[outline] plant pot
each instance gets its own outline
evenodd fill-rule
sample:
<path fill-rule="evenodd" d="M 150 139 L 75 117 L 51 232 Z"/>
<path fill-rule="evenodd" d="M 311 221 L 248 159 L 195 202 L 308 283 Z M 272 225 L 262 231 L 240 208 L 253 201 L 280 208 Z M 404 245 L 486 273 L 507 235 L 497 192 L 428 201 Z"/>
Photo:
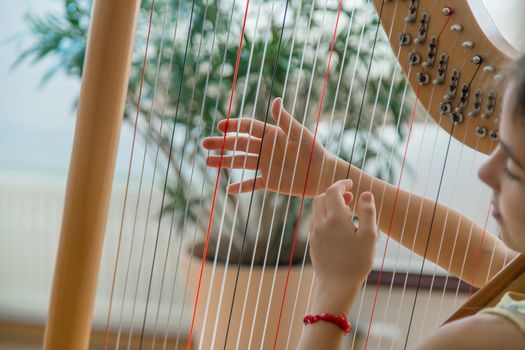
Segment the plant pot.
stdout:
<path fill-rule="evenodd" d="M 288 265 L 278 267 L 272 292 L 275 265 L 267 265 L 264 271 L 262 266 L 254 266 L 250 277 L 250 266 L 240 266 L 235 298 L 234 289 L 238 264 L 230 262 L 226 269 L 224 263 L 217 263 L 213 270 L 213 260 L 207 259 L 204 265 L 193 333 L 193 343 L 196 349 L 273 349 L 275 340 L 277 349 L 293 349 L 297 346 L 303 327 L 302 320 L 307 311 L 307 306 L 313 273 L 313 269 L 310 264 L 305 265 L 301 276 L 301 265 L 293 265 L 291 269 L 278 334 L 276 339 L 277 329 L 288 269 Z M 189 256 L 189 250 L 185 249 L 186 253 L 182 260 L 183 271 L 189 271 L 188 290 L 192 298 L 187 301 L 194 306 L 202 261 L 201 257 Z M 243 317 L 243 306 L 246 297 L 246 303 Z M 224 288 L 221 288 L 224 279 Z"/>

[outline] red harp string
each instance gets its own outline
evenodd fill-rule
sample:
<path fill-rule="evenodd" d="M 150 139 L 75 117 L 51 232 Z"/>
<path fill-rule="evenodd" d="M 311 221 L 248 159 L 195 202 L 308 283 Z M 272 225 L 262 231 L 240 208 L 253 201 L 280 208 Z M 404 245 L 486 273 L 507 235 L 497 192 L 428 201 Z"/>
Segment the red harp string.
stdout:
<path fill-rule="evenodd" d="M 281 303 L 278 321 L 276 333 L 275 335 L 273 349 L 276 350 L 278 336 L 282 317 L 291 269 L 297 238 L 299 228 L 303 210 L 304 203 L 312 160 L 314 148 L 318 130 L 322 109 L 329 72 L 339 21 L 342 8 L 342 0 L 340 0 L 338 7 L 337 16 L 334 28 L 328 61 L 321 95 L 316 123 L 311 149 L 310 148 L 309 160 L 307 168 L 305 181 L 299 209 L 299 212 L 295 226 L 295 230 L 288 267 L 285 284 L 283 295 Z"/>
<path fill-rule="evenodd" d="M 211 230 L 212 221 L 214 210 L 220 175 L 224 152 L 226 138 L 227 134 L 224 132 L 223 141 L 223 145 L 220 154 L 219 164 L 218 166 L 214 191 L 207 228 L 201 264 L 197 289 L 189 335 L 187 344 L 187 350 L 190 350 L 198 304 L 202 279 L 206 258 Z M 247 0 L 243 20 L 236 61 L 233 79 L 228 108 L 226 122 L 226 131 L 230 119 L 232 106 L 239 66 L 243 45 L 244 34 L 250 1 Z"/>

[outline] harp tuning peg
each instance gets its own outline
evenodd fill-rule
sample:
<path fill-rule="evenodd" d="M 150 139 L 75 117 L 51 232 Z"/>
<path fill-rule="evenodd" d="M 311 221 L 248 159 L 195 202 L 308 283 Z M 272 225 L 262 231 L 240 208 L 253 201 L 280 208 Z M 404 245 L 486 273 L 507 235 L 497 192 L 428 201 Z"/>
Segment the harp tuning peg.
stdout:
<path fill-rule="evenodd" d="M 489 138 L 493 141 L 497 141 L 498 139 L 498 134 L 497 130 L 491 130 L 489 133 Z"/>
<path fill-rule="evenodd" d="M 486 136 L 487 134 L 487 129 L 481 126 L 477 126 L 475 131 L 477 136 L 480 138 L 482 138 Z"/>
<path fill-rule="evenodd" d="M 409 52 L 409 58 L 408 56 L 409 61 L 409 65 L 416 65 L 420 63 L 420 56 L 419 54 L 415 52 L 411 52 L 410 54 Z"/>
<path fill-rule="evenodd" d="M 461 113 L 453 112 L 452 114 L 451 112 L 451 117 L 454 124 L 459 124 L 463 122 L 463 115 Z"/>
<path fill-rule="evenodd" d="M 483 62 L 483 58 L 479 55 L 476 55 L 471 59 L 473 63 L 478 65 L 482 63 Z"/>
<path fill-rule="evenodd" d="M 451 16 L 454 12 L 454 9 L 453 8 L 449 6 L 444 6 L 446 7 L 443 7 L 442 11 L 443 15 L 447 16 Z"/>
<path fill-rule="evenodd" d="M 449 104 L 451 103 L 442 102 L 440 105 L 440 115 L 445 115 L 451 112 L 452 108 L 453 107 Z"/>
<path fill-rule="evenodd" d="M 461 32 L 463 30 L 463 26 L 459 24 L 456 24 L 452 25 L 450 29 L 451 29 L 451 31 L 457 32 Z"/>
<path fill-rule="evenodd" d="M 463 41 L 462 47 L 466 49 L 470 49 L 474 48 L 474 42 L 472 41 L 465 41 L 464 43 Z"/>
<path fill-rule="evenodd" d="M 491 65 L 487 65 L 483 67 L 483 72 L 488 73 L 493 73 L 495 70 L 494 66 Z"/>
<path fill-rule="evenodd" d="M 427 85 L 430 81 L 430 75 L 427 73 L 423 73 L 423 72 L 421 73 L 417 73 L 417 78 L 419 85 Z"/>
<path fill-rule="evenodd" d="M 399 35 L 399 37 L 398 41 L 400 46 L 406 46 L 410 43 L 411 39 L 410 34 L 405 32 Z"/>

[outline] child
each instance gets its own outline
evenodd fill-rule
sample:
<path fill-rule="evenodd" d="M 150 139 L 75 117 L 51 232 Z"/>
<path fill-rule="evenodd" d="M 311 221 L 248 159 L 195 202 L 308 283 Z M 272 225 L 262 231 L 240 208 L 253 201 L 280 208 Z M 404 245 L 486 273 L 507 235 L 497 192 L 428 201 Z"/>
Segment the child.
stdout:
<path fill-rule="evenodd" d="M 458 213 L 441 205 L 437 206 L 432 228 L 429 220 L 418 221 L 418 217 L 431 217 L 436 203 L 428 199 L 400 190 L 395 201 L 397 188 L 351 167 L 347 180 L 348 163 L 328 153 L 319 142 L 315 143 L 309 177 L 321 181 L 318 194 L 318 181 L 309 181 L 306 195 L 315 196 L 311 226 L 311 256 L 313 266 L 320 283 L 313 302 L 312 312 L 316 314 L 327 313 L 340 314 L 342 310 L 349 310 L 362 284 L 371 270 L 377 229 L 376 224 L 395 239 L 418 254 L 423 255 L 427 241 L 430 237 L 426 258 L 476 287 L 483 287 L 488 279 L 503 267 L 506 257 L 516 257 L 515 251 L 525 253 L 525 207 L 521 202 L 525 196 L 525 88 L 525 56 L 511 66 L 499 129 L 500 142 L 487 163 L 481 169 L 479 175 L 493 190 L 493 215 L 501 226 L 503 242 L 490 235 L 483 237 L 483 229 Z M 276 99 L 271 107 L 278 126 L 267 125 L 263 133 L 264 123 L 248 119 L 230 119 L 226 130 L 226 120 L 218 122 L 219 131 L 248 133 L 251 137 L 236 135 L 226 136 L 224 150 L 236 150 L 236 154 L 223 156 L 222 167 L 255 169 L 259 160 L 259 177 L 229 186 L 228 191 L 233 194 L 251 191 L 255 185 L 255 190 L 267 189 L 278 192 L 302 195 L 313 138 L 312 134 L 282 108 L 281 99 Z M 519 296 L 507 294 L 502 300 L 502 306 L 445 325 L 419 345 L 419 349 L 525 349 L 525 300 L 519 301 Z M 300 349 L 338 348 L 344 332 L 333 324 L 321 321 L 306 326 L 299 345 Z M 223 137 L 210 137 L 203 140 L 203 147 L 212 150 L 222 150 Z M 357 198 L 357 214 L 360 223 L 358 228 L 351 221 L 347 208 L 353 198 Z M 381 215 L 376 219 L 375 198 L 383 198 Z M 208 156 L 207 165 L 218 167 L 220 156 Z M 297 152 L 299 156 L 294 182 L 292 182 Z M 403 218 L 406 211 L 410 213 L 405 224 Z M 466 265 L 461 272 L 465 255 Z M 279 184 L 281 169 L 284 174 Z M 442 241 L 441 253 L 437 252 Z M 515 311 L 508 312 L 509 307 Z"/>

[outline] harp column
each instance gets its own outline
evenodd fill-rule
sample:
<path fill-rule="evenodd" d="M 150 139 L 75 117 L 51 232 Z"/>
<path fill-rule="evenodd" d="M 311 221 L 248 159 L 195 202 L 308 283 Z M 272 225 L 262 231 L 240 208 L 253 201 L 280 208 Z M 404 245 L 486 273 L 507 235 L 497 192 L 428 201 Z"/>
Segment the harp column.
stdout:
<path fill-rule="evenodd" d="M 68 178 L 64 210 L 49 311 L 44 340 L 44 349 L 88 349 L 98 273 L 114 172 L 116 155 L 128 83 L 135 29 L 140 0 L 95 0 L 93 7 L 79 101 L 74 142 Z"/>

